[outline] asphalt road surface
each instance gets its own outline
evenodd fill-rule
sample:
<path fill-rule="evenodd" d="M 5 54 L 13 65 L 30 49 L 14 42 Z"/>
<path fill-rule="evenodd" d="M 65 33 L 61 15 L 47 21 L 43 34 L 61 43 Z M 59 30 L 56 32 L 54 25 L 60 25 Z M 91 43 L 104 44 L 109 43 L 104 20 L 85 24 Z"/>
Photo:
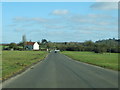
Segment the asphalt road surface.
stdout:
<path fill-rule="evenodd" d="M 69 58 L 68 57 L 58 53 L 51 52 L 46 59 L 33 66 L 33 67 L 27 70 L 21 74 L 14 77 L 8 80 L 3 83 L 3 88 L 118 88 L 118 73 L 117 71 L 113 71 L 111 70 L 105 69 L 95 66 L 76 61 Z"/>

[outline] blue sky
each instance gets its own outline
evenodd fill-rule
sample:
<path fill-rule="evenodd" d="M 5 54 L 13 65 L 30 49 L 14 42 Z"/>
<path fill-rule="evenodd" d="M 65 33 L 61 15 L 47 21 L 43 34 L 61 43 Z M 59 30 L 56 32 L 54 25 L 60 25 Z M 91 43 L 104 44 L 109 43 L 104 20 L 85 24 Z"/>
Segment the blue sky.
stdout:
<path fill-rule="evenodd" d="M 109 2 L 59 2 L 12 2 L 6 2 L 2 3 L 2 15 L 3 23 L 2 21 L 3 27 L 2 35 L 3 37 L 3 43 L 7 43 L 14 42 L 19 43 L 22 39 L 22 35 L 25 34 L 27 38 L 28 42 L 29 40 L 36 41 L 40 41 L 44 38 L 50 41 L 56 42 L 68 42 L 73 41 L 82 42 L 86 40 L 90 40 L 94 41 L 103 39 L 114 38 L 118 38 L 118 24 L 117 19 L 118 21 L 118 16 L 117 3 Z"/>

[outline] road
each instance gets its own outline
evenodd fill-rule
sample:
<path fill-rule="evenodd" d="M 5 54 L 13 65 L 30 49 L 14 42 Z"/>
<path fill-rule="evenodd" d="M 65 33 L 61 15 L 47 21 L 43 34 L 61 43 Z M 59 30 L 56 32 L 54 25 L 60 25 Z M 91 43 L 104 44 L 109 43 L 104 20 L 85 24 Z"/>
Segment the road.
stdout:
<path fill-rule="evenodd" d="M 91 65 L 76 61 L 71 59 L 66 56 L 59 53 L 57 53 L 51 52 L 46 59 L 33 66 L 33 67 L 27 70 L 21 74 L 14 77 L 8 80 L 3 83 L 3 88 L 117 88 L 118 86 L 118 73 L 119 72 L 106 69 L 101 68 L 96 66 Z"/>

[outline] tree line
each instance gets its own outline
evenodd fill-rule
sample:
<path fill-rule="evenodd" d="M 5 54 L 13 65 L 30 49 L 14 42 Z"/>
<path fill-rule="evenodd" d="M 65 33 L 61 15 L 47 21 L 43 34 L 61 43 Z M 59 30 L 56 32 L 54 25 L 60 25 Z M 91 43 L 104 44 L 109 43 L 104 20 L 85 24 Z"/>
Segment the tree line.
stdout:
<path fill-rule="evenodd" d="M 62 51 L 91 51 L 97 53 L 102 53 L 106 52 L 115 53 L 119 53 L 120 51 L 120 46 L 119 42 L 120 44 L 120 39 L 118 39 L 112 38 L 114 39 L 99 40 L 95 42 L 91 41 L 91 40 L 83 42 L 52 42 L 45 40 L 47 39 L 42 39 L 41 42 L 38 42 L 40 46 L 40 48 L 49 49 L 49 50 L 58 49 Z M 3 47 L 3 50 L 8 50 L 12 49 L 17 50 L 25 50 L 24 47 L 24 42 L 19 42 L 21 43 L 12 43 L 8 44 L 8 47 Z"/>
<path fill-rule="evenodd" d="M 119 47 L 120 40 L 118 39 L 113 38 L 113 39 L 100 40 L 95 42 L 88 40 L 90 41 L 86 41 L 82 43 L 78 42 L 71 42 L 57 43 L 53 43 L 51 42 L 46 44 L 48 48 L 54 48 L 58 49 L 62 51 L 91 51 L 97 53 L 102 53 L 106 52 L 115 53 L 119 53 L 120 51 L 120 45 Z"/>

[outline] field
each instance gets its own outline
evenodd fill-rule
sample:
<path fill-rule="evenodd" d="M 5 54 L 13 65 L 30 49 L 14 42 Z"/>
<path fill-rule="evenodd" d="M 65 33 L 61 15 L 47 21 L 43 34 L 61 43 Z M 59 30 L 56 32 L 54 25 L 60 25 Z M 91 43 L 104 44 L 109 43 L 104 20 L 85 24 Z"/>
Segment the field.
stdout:
<path fill-rule="evenodd" d="M 69 51 L 63 51 L 62 54 L 66 55 L 71 58 L 75 60 L 76 60 L 87 63 L 99 66 L 106 68 L 107 68 L 115 70 L 120 70 L 120 66 L 118 69 L 118 54 L 116 53 L 107 53 L 99 54 L 92 52 L 83 52 Z"/>
<path fill-rule="evenodd" d="M 2 54 L 2 67 L 3 65 L 2 70 L 2 78 L 5 79 L 13 75 L 14 74 L 19 72 L 23 70 L 27 67 L 34 63 L 35 63 L 45 58 L 48 53 L 44 51 L 3 51 Z"/>
<path fill-rule="evenodd" d="M 1 80 L 2 76 L 2 54 L 1 53 L 2 53 L 0 49 L 0 80 Z M 0 82 L 1 82 L 1 81 L 0 81 Z"/>
<path fill-rule="evenodd" d="M 2 46 L 0 44 L 0 50 L 2 50 Z"/>

